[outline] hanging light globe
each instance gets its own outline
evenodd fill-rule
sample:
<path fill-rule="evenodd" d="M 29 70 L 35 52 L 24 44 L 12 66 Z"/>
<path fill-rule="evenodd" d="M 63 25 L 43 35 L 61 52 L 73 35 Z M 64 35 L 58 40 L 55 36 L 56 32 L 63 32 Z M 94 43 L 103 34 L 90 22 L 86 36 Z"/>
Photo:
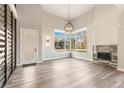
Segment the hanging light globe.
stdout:
<path fill-rule="evenodd" d="M 68 22 L 65 26 L 65 31 L 70 32 L 72 32 L 74 29 L 74 25 L 73 27 L 72 23 Z"/>
<path fill-rule="evenodd" d="M 70 4 L 68 4 L 68 23 L 64 25 L 66 26 L 64 28 L 66 32 L 72 32 L 74 30 L 74 26 L 72 24 L 70 20 Z"/>

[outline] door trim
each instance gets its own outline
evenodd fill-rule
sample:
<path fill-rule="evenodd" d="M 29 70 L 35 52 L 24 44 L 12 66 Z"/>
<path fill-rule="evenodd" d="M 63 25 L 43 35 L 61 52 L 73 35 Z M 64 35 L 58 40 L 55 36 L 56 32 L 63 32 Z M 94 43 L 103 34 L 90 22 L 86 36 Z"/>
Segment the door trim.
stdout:
<path fill-rule="evenodd" d="M 20 58 L 19 59 L 20 65 L 27 65 L 22 63 L 24 62 L 21 62 L 21 35 L 23 35 L 22 31 L 27 30 L 28 30 L 36 31 L 37 37 L 36 38 L 37 42 L 36 40 L 37 46 L 37 54 L 36 61 L 37 59 L 36 64 L 38 63 L 38 50 L 39 52 L 38 47 L 38 30 L 37 29 L 25 28 L 20 28 L 20 41 L 19 39 L 20 43 L 19 41 L 20 46 L 19 53 L 20 51 L 19 55 L 20 53 Z M 31 64 L 32 64 L 32 63 L 31 62 Z"/>

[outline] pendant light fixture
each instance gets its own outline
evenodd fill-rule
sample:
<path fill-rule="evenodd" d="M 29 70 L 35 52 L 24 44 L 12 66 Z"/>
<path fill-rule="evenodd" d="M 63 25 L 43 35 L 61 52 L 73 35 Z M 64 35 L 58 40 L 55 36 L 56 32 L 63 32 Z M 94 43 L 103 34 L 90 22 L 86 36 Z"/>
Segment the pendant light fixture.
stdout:
<path fill-rule="evenodd" d="M 70 4 L 68 4 L 68 22 L 69 23 L 65 24 L 65 31 L 68 32 L 72 32 L 74 30 L 74 26 L 72 24 L 70 20 Z"/>

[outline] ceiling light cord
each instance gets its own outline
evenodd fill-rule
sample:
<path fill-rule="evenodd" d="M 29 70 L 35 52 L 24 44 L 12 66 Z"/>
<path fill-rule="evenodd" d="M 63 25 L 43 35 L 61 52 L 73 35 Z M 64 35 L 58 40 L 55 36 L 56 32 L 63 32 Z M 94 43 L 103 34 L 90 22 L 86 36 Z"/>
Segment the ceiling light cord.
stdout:
<path fill-rule="evenodd" d="M 68 4 L 68 23 L 64 25 L 66 26 L 64 28 L 66 32 L 70 32 L 71 35 L 71 33 L 74 29 L 74 27 L 70 21 L 71 21 L 70 15 L 70 11 L 71 7 L 70 9 L 70 4 Z"/>
<path fill-rule="evenodd" d="M 70 4 L 68 4 L 68 20 L 70 23 Z"/>

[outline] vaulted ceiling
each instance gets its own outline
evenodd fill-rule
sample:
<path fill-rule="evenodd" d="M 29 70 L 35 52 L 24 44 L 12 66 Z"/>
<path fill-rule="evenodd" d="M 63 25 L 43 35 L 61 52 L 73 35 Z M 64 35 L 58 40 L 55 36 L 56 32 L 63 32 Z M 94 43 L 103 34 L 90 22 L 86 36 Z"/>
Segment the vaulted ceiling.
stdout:
<path fill-rule="evenodd" d="M 41 5 L 43 10 L 54 15 L 65 18 L 66 19 L 68 19 L 68 4 L 45 4 Z M 95 6 L 92 4 L 71 4 L 70 7 L 70 20 L 71 20 L 85 13 L 89 10 L 93 8 Z"/>
<path fill-rule="evenodd" d="M 41 4 L 42 9 L 47 12 L 54 15 L 67 19 L 68 19 L 68 4 Z M 90 10 L 91 9 L 96 5 L 94 4 L 71 4 L 69 5 L 70 7 L 70 20 L 74 19 L 74 18 L 78 17 L 83 14 Z M 124 9 L 124 4 L 112 4 L 115 5 L 118 9 L 123 11 Z"/>

